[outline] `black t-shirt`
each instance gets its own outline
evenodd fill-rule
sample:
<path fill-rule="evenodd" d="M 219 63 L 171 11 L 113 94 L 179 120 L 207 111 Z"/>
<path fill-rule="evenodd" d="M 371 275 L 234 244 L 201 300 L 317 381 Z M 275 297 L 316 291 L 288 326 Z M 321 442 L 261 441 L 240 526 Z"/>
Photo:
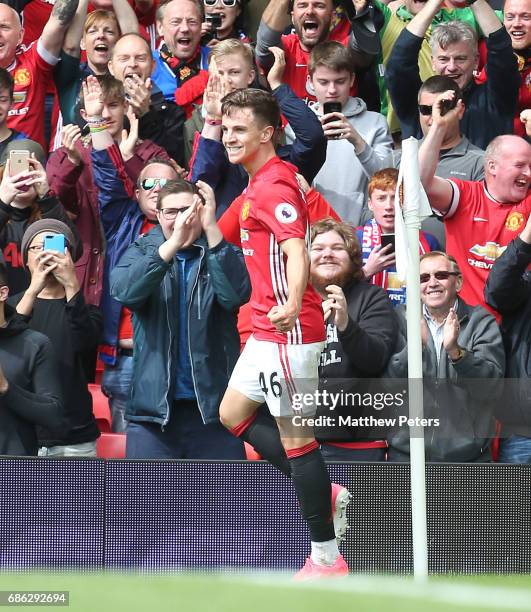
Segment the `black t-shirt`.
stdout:
<path fill-rule="evenodd" d="M 78 321 L 82 325 L 77 325 L 75 319 L 81 313 L 84 318 L 89 316 L 90 308 L 83 303 L 80 309 L 71 304 L 71 312 L 67 313 L 67 304 L 65 299 L 46 299 L 36 298 L 34 305 L 33 312 L 29 327 L 46 335 L 52 343 L 59 371 L 63 394 L 65 413 L 65 423 L 60 431 L 50 431 L 39 427 L 38 431 L 40 445 L 47 446 L 77 444 L 95 440 L 99 434 L 92 410 L 92 400 L 83 368 L 79 340 L 76 335 L 84 323 L 86 328 L 84 334 L 88 335 L 87 321 Z M 12 297 L 14 305 L 19 302 L 23 294 Z M 70 302 L 82 300 L 81 291 Z M 97 334 L 91 340 L 97 345 L 98 339 Z M 91 338 L 85 338 L 86 343 L 90 343 Z"/>

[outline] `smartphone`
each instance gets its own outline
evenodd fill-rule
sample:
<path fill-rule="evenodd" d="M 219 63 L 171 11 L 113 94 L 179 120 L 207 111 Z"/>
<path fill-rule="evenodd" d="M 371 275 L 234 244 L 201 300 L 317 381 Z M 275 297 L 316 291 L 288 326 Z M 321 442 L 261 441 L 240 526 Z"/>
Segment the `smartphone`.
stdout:
<path fill-rule="evenodd" d="M 335 112 L 341 112 L 342 110 L 342 106 L 340 102 L 325 102 L 323 105 L 323 114 L 326 115 Z"/>
<path fill-rule="evenodd" d="M 388 252 L 387 250 L 386 254 L 391 254 L 395 252 L 395 234 L 393 233 L 389 233 L 387 234 L 382 234 L 381 237 L 381 249 L 382 249 L 389 245 L 392 245 L 392 247 Z"/>
<path fill-rule="evenodd" d="M 66 246 L 66 240 L 65 235 L 61 234 L 55 234 L 51 235 L 44 235 L 43 250 L 46 251 L 51 251 L 58 252 L 64 255 Z"/>
<path fill-rule="evenodd" d="M 205 18 L 207 22 L 211 24 L 212 29 L 215 30 L 220 28 L 222 24 L 222 15 L 219 13 L 211 13 L 213 14 L 206 15 L 206 17 Z"/>
<path fill-rule="evenodd" d="M 442 100 L 440 103 L 440 115 L 443 116 L 450 110 L 454 108 L 457 104 L 457 100 L 458 101 L 456 96 L 454 96 L 454 98 L 450 100 Z"/>
<path fill-rule="evenodd" d="M 10 175 L 13 176 L 21 172 L 29 172 L 29 164 L 30 152 L 27 150 L 10 150 Z"/>

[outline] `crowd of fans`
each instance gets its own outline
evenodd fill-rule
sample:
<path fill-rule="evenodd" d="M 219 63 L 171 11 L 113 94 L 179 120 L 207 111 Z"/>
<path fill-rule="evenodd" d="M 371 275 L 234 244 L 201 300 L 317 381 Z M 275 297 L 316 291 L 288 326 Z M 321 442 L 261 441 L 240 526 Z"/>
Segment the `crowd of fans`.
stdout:
<path fill-rule="evenodd" d="M 503 7 L 481 0 L 268 0 L 256 32 L 249 29 L 248 16 L 259 12 L 251 0 L 75 0 L 14 0 L 0 3 L 0 343 L 0 455 L 95 456 L 98 433 L 87 385 L 103 367 L 102 388 L 110 400 L 114 432 L 126 432 L 128 458 L 244 459 L 243 443 L 229 434 L 219 422 L 219 405 L 237 357 L 250 335 L 249 280 L 242 255 L 248 240 L 238 221 L 246 218 L 247 171 L 229 160 L 245 143 L 245 135 L 222 124 L 222 101 L 237 90 L 251 88 L 271 91 L 283 114 L 274 136 L 277 157 L 296 166 L 311 224 L 311 281 L 322 299 L 327 341 L 320 362 L 320 391 L 369 398 L 396 391 L 393 381 L 407 379 L 406 287 L 397 275 L 395 257 L 395 198 L 403 138 L 419 137 L 420 177 L 433 211 L 419 235 L 425 416 L 432 423 L 425 441 L 428 461 L 490 462 L 495 439 L 500 461 L 531 463 L 531 331 L 530 326 L 531 194 L 531 0 L 505 0 Z M 354 408 L 346 402 L 318 407 L 315 433 L 326 460 L 408 461 L 409 429 L 367 417 L 407 415 L 407 402 L 386 414 L 370 399 Z M 253 425 L 266 431 L 275 425 L 263 409 Z M 332 412 L 355 420 L 326 421 Z"/>

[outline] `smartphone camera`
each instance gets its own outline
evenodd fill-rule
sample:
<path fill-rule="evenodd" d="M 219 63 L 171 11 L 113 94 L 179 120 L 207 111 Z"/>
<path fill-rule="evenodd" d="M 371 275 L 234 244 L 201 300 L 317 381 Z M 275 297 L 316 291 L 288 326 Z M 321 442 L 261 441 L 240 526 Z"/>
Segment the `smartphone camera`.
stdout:
<path fill-rule="evenodd" d="M 53 234 L 49 235 L 45 235 L 43 243 L 43 250 L 57 252 L 61 254 L 65 254 L 66 243 L 66 239 L 64 234 Z"/>
<path fill-rule="evenodd" d="M 440 103 L 440 115 L 443 116 L 449 112 L 451 110 L 456 107 L 458 101 L 456 96 L 454 96 L 454 98 L 450 100 L 442 100 Z"/>
<path fill-rule="evenodd" d="M 323 105 L 323 114 L 325 115 L 336 112 L 340 112 L 342 111 L 342 107 L 341 103 L 337 102 L 325 102 Z"/>
<path fill-rule="evenodd" d="M 210 24 L 211 26 L 214 38 L 216 37 L 216 30 L 220 28 L 221 28 L 222 22 L 222 15 L 219 13 L 211 13 L 213 14 L 206 15 L 205 20 L 206 18 L 206 22 Z"/>
<path fill-rule="evenodd" d="M 337 102 L 325 102 L 323 105 L 323 115 L 327 115 L 331 113 L 338 112 L 342 112 L 342 107 L 341 103 Z M 329 118 L 323 123 L 325 124 L 336 119 L 332 118 Z M 338 136 L 331 136 L 330 139 L 338 139 Z"/>
<path fill-rule="evenodd" d="M 387 256 L 395 252 L 395 235 L 394 233 L 390 233 L 388 234 L 382 234 L 381 237 L 381 249 L 385 249 L 384 248 L 389 245 L 392 245 L 392 248 L 386 252 Z"/>
<path fill-rule="evenodd" d="M 29 172 L 29 164 L 30 152 L 27 150 L 11 150 L 9 155 L 10 163 L 10 175 L 13 176 L 22 172 Z"/>

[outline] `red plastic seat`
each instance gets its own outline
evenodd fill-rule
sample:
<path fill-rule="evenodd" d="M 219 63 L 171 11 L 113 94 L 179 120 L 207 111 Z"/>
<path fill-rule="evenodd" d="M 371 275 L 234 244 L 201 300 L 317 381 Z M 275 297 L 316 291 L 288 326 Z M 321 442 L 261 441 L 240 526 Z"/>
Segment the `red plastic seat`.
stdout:
<path fill-rule="evenodd" d="M 89 384 L 88 387 L 93 399 L 93 413 L 97 423 L 100 432 L 112 432 L 112 420 L 108 398 L 103 393 L 99 384 Z"/>
<path fill-rule="evenodd" d="M 107 459 L 124 459 L 126 455 L 126 434 L 102 433 L 96 442 L 96 450 L 98 458 Z"/>

